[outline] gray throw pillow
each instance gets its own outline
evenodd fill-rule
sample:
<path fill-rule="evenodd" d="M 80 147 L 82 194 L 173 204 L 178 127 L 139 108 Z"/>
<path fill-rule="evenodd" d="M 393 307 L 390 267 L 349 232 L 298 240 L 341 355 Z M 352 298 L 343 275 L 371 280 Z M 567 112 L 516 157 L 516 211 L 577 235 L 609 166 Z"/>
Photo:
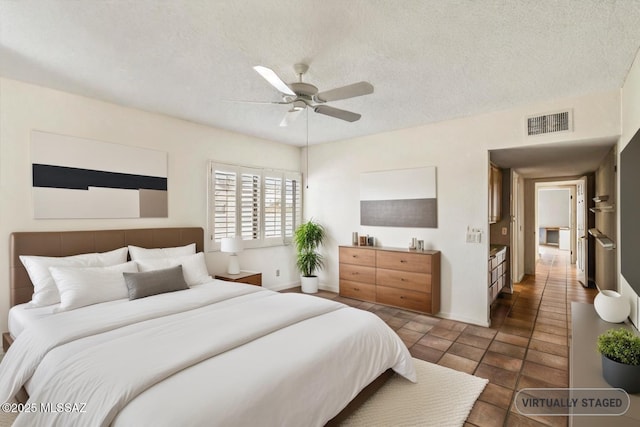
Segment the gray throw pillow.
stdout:
<path fill-rule="evenodd" d="M 159 294 L 189 289 L 184 279 L 182 271 L 182 266 L 179 265 L 174 267 L 170 268 L 146 272 L 130 273 L 123 273 L 128 290 L 130 300 L 146 297 Z"/>

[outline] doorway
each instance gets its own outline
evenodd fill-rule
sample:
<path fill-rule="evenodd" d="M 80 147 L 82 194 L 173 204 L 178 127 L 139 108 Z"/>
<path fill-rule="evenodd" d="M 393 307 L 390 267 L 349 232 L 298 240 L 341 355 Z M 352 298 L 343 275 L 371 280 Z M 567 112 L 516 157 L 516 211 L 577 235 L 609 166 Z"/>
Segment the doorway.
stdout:
<path fill-rule="evenodd" d="M 556 248 L 561 252 L 566 252 L 572 265 L 576 263 L 576 227 L 577 219 L 576 191 L 577 181 L 562 181 L 560 182 L 552 182 L 536 183 L 536 206 L 535 229 L 537 233 L 536 246 L 536 262 L 539 258 L 543 246 Z"/>

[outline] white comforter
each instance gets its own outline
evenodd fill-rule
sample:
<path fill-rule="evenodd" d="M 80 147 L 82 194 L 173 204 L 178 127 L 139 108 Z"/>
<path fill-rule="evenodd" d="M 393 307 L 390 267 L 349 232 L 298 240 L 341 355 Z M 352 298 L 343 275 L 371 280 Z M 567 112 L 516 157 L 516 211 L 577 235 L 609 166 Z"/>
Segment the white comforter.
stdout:
<path fill-rule="evenodd" d="M 357 393 L 386 369 L 390 368 L 414 382 L 416 377 L 410 353 L 394 332 L 375 315 L 331 301 L 298 294 L 281 294 L 248 285 L 217 281 L 183 291 L 132 301 L 120 300 L 58 314 L 23 332 L 14 343 L 0 366 L 0 400 L 7 401 L 26 383 L 31 396 L 29 402 L 40 408 L 47 404 L 69 404 L 60 412 L 22 413 L 14 426 L 64 425 L 95 426 L 104 425 L 127 426 L 140 425 L 301 426 L 322 425 L 338 413 Z"/>

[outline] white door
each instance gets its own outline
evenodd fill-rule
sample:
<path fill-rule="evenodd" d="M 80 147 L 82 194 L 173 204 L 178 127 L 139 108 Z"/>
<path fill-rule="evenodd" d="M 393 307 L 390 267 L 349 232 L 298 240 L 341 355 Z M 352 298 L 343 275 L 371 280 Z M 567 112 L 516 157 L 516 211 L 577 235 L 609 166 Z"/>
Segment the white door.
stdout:
<path fill-rule="evenodd" d="M 587 205 L 586 200 L 586 178 L 582 178 L 576 186 L 576 253 L 577 278 L 583 285 L 587 285 L 586 269 L 587 253 L 587 241 L 588 237 L 586 227 L 586 217 L 587 213 L 586 209 Z"/>
<path fill-rule="evenodd" d="M 519 174 L 512 170 L 511 175 L 512 182 L 511 191 L 511 209 L 512 215 L 511 219 L 512 223 L 511 246 L 510 250 L 511 262 L 511 283 L 517 283 L 521 281 L 524 275 L 524 230 L 523 225 L 524 203 L 524 189 L 522 183 L 522 179 Z"/>

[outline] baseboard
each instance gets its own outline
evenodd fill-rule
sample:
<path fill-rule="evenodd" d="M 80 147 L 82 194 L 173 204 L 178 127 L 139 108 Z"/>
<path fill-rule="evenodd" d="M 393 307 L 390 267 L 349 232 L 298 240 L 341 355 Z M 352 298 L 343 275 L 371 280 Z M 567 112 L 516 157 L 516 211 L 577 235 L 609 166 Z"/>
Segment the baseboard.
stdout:
<path fill-rule="evenodd" d="M 486 327 L 490 326 L 490 321 L 479 321 L 478 319 L 468 318 L 462 316 L 452 315 L 449 313 L 443 312 L 441 311 L 434 316 L 446 319 L 457 321 L 476 325 Z"/>

